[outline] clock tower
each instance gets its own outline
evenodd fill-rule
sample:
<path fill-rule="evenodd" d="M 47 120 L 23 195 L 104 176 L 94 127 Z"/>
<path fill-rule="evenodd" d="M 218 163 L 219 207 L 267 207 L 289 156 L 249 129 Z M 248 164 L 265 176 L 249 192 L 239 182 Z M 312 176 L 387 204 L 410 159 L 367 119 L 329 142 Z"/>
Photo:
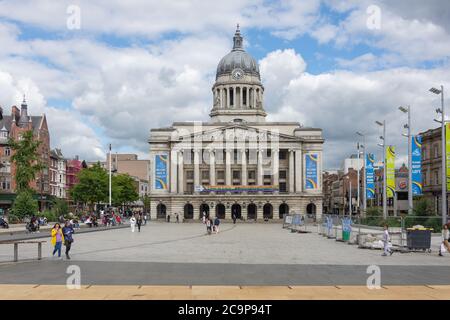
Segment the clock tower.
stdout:
<path fill-rule="evenodd" d="M 233 40 L 233 48 L 230 53 L 223 57 L 219 63 L 216 73 L 216 81 L 212 88 L 213 96 L 213 107 L 210 114 L 212 120 L 218 122 L 243 121 L 248 122 L 264 122 L 266 116 L 263 99 L 264 88 L 261 82 L 260 74 L 258 65 L 255 59 L 246 52 L 243 47 L 243 39 L 238 24 Z"/>

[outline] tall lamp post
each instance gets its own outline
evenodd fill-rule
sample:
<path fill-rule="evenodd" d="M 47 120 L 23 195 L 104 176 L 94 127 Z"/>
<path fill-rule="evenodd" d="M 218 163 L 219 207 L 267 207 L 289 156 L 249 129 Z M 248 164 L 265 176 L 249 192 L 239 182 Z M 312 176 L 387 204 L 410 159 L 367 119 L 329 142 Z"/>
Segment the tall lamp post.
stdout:
<path fill-rule="evenodd" d="M 349 175 L 345 178 L 348 180 L 349 184 L 349 210 L 348 210 L 350 217 L 352 214 L 352 186 L 350 177 Z"/>
<path fill-rule="evenodd" d="M 441 108 L 436 110 L 437 112 L 442 114 L 441 128 L 442 150 L 441 154 L 442 162 L 442 197 L 442 223 L 445 224 L 447 223 L 447 194 L 446 185 L 447 181 L 446 164 L 446 148 L 445 119 L 444 96 L 444 88 L 442 84 L 440 89 L 434 88 L 434 87 L 429 90 L 431 92 L 438 95 L 441 95 Z"/>
<path fill-rule="evenodd" d="M 376 124 L 382 127 L 383 127 L 383 135 L 379 137 L 382 141 L 382 144 L 377 144 L 383 148 L 383 216 L 385 220 L 387 217 L 387 202 L 386 195 L 387 197 L 386 186 L 387 188 L 386 179 L 386 171 L 387 173 L 386 166 L 386 138 L 385 140 L 386 134 L 386 124 L 384 119 L 383 122 L 377 121 L 376 120 Z"/>
<path fill-rule="evenodd" d="M 109 146 L 109 208 L 111 208 L 112 202 L 112 167 L 111 162 L 112 164 L 112 157 L 111 150 L 112 148 L 110 143 Z"/>
<path fill-rule="evenodd" d="M 413 204 L 412 183 L 412 156 L 411 151 L 412 153 L 411 147 L 412 143 L 411 130 L 411 116 L 410 107 L 409 105 L 406 107 L 401 106 L 400 105 L 399 110 L 408 115 L 408 123 L 403 127 L 408 129 L 407 134 L 405 135 L 408 139 L 408 166 L 409 170 L 408 175 L 408 214 L 411 215 L 413 214 Z"/>
<path fill-rule="evenodd" d="M 363 193 L 362 191 L 363 199 L 363 212 L 365 213 L 367 208 L 367 204 L 366 185 L 366 146 L 365 135 L 359 132 L 356 132 L 357 135 L 362 137 L 363 139 L 363 145 L 361 146 L 363 150 L 363 180 Z"/>

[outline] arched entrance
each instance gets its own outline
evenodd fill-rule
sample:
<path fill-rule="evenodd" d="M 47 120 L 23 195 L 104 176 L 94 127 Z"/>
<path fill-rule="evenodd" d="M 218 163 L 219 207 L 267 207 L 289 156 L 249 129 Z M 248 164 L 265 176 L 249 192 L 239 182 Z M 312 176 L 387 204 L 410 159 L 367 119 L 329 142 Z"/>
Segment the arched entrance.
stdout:
<path fill-rule="evenodd" d="M 157 205 L 157 219 L 166 219 L 166 206 L 163 204 L 161 203 Z"/>
<path fill-rule="evenodd" d="M 270 203 L 266 203 L 263 208 L 263 218 L 266 219 L 273 219 L 273 207 Z"/>
<path fill-rule="evenodd" d="M 194 211 L 193 205 L 188 203 L 189 204 L 185 204 L 184 209 L 184 219 L 193 219 L 194 215 L 193 211 Z"/>
<path fill-rule="evenodd" d="M 241 219 L 241 206 L 238 204 L 233 204 L 231 208 L 231 212 L 233 217 L 233 213 L 235 215 L 237 219 Z"/>
<path fill-rule="evenodd" d="M 248 205 L 247 210 L 247 220 L 256 220 L 257 218 L 257 208 L 255 204 L 252 203 Z"/>
<path fill-rule="evenodd" d="M 281 220 L 286 213 L 286 216 L 289 212 L 289 207 L 286 203 L 282 203 L 279 207 L 279 217 Z"/>
<path fill-rule="evenodd" d="M 311 203 L 307 205 L 306 211 L 308 215 L 315 216 L 316 214 L 316 205 L 313 203 Z"/>
<path fill-rule="evenodd" d="M 220 219 L 225 219 L 225 206 L 222 204 L 217 204 L 216 207 L 216 216 Z"/>
<path fill-rule="evenodd" d="M 204 211 L 206 214 L 207 219 L 209 217 L 210 209 L 208 204 L 204 203 L 203 202 L 200 206 L 199 216 L 200 220 L 203 216 Z"/>

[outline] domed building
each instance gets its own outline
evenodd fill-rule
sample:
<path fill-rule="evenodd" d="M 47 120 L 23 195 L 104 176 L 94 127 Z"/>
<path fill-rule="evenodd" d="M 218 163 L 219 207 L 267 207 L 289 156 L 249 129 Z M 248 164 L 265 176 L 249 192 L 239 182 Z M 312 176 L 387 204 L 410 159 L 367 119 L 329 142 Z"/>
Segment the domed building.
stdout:
<path fill-rule="evenodd" d="M 151 169 L 151 219 L 166 219 L 167 215 L 178 214 L 181 220 L 191 220 L 200 219 L 203 215 L 225 219 L 231 219 L 234 214 L 238 219 L 262 221 L 282 219 L 284 214 L 293 213 L 308 214 L 318 216 L 322 215 L 322 158 L 323 138 L 321 129 L 305 127 L 297 122 L 267 122 L 264 106 L 264 89 L 257 61 L 244 50 L 242 35 L 238 26 L 234 36 L 232 50 L 220 60 L 216 72 L 216 79 L 212 89 L 212 105 L 209 122 L 175 122 L 169 127 L 151 129 L 149 138 Z"/>

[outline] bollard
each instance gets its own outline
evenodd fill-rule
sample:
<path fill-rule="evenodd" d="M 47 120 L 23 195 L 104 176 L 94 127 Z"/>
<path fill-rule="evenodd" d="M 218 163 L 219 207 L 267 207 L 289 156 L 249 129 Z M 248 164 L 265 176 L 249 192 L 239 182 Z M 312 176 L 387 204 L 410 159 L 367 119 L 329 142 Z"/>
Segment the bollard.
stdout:
<path fill-rule="evenodd" d="M 41 260 L 42 258 L 42 244 L 40 241 L 38 244 L 38 260 Z"/>
<path fill-rule="evenodd" d="M 18 243 L 14 243 L 14 262 L 17 262 L 18 260 Z"/>

